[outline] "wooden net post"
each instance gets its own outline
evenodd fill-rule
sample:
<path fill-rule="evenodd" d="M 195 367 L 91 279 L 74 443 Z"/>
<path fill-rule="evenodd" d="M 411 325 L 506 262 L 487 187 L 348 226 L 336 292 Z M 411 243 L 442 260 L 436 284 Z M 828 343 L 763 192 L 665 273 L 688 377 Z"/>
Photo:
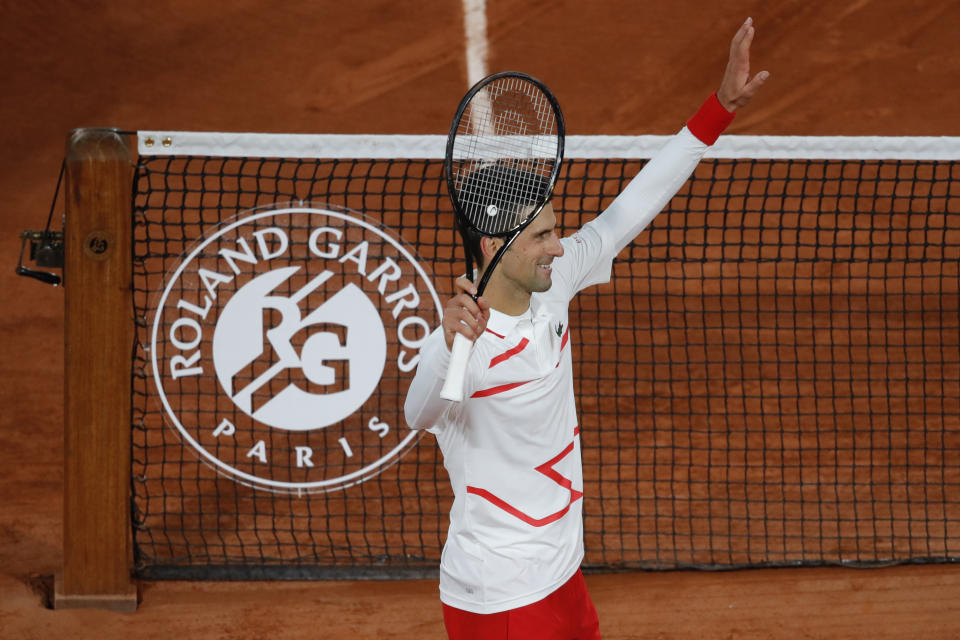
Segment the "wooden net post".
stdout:
<path fill-rule="evenodd" d="M 119 611 L 135 611 L 137 604 L 137 590 L 131 574 L 132 558 L 130 507 L 131 391 L 130 365 L 134 339 L 131 252 L 133 160 L 127 137 L 112 129 L 78 129 L 69 136 L 66 159 L 65 280 L 65 464 L 64 497 L 64 563 L 62 572 L 56 576 L 54 608 L 103 608 Z"/>

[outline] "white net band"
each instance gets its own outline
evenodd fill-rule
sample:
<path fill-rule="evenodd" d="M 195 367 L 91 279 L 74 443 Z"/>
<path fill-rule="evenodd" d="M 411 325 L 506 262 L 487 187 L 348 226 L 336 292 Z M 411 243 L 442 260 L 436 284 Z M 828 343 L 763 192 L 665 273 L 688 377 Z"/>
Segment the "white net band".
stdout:
<path fill-rule="evenodd" d="M 333 134 L 285 134 L 161 131 L 139 131 L 138 136 L 138 151 L 143 156 L 189 155 L 231 157 L 339 158 L 409 158 L 442 159 L 445 151 L 446 135 L 355 135 Z M 960 160 L 960 137 L 937 136 L 917 137 L 870 136 L 754 136 L 726 135 L 705 153 L 707 158 L 917 160 Z M 642 159 L 651 157 L 672 137 L 655 135 L 623 136 L 567 136 L 565 158 L 609 158 Z"/>

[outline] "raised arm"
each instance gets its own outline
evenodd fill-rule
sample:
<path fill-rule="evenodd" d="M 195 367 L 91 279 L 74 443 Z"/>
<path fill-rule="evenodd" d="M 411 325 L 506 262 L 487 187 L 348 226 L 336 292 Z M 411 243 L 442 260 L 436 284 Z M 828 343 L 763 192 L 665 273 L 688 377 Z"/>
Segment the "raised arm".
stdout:
<path fill-rule="evenodd" d="M 733 119 L 735 110 L 748 104 L 770 75 L 767 71 L 762 71 L 750 78 L 750 48 L 755 31 L 752 19 L 748 18 L 740 27 L 731 41 L 729 59 L 719 88 L 704 104 L 681 131 L 657 154 L 631 182 L 604 213 L 591 223 L 611 245 L 613 256 L 621 250 L 643 231 L 689 178 L 709 146 L 713 144 Z"/>

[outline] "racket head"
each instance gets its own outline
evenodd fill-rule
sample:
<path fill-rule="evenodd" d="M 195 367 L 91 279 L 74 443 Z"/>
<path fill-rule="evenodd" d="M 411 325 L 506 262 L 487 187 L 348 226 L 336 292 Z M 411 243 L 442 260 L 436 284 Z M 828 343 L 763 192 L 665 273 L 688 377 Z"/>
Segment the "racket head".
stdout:
<path fill-rule="evenodd" d="M 503 237 L 518 233 L 540 212 L 552 195 L 563 161 L 565 128 L 562 112 L 554 95 L 540 80 L 522 72 L 506 71 L 487 76 L 468 91 L 459 104 L 448 135 L 444 164 L 448 189 L 461 231 L 468 228 L 481 235 Z"/>

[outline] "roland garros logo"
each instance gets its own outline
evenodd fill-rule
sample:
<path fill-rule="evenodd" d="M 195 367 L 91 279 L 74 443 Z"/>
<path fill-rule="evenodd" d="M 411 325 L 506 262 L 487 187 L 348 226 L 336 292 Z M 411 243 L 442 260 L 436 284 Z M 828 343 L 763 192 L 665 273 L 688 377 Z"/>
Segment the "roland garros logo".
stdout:
<path fill-rule="evenodd" d="M 298 492 L 330 491 L 368 480 L 396 461 L 415 444 L 420 434 L 403 426 L 402 401 L 419 359 L 419 349 L 440 318 L 441 305 L 428 275 L 406 247 L 385 230 L 353 212 L 321 208 L 297 207 L 254 211 L 212 233 L 193 248 L 170 277 L 157 306 L 152 328 L 151 357 L 158 395 L 170 423 L 203 460 L 238 482 L 273 491 Z"/>

